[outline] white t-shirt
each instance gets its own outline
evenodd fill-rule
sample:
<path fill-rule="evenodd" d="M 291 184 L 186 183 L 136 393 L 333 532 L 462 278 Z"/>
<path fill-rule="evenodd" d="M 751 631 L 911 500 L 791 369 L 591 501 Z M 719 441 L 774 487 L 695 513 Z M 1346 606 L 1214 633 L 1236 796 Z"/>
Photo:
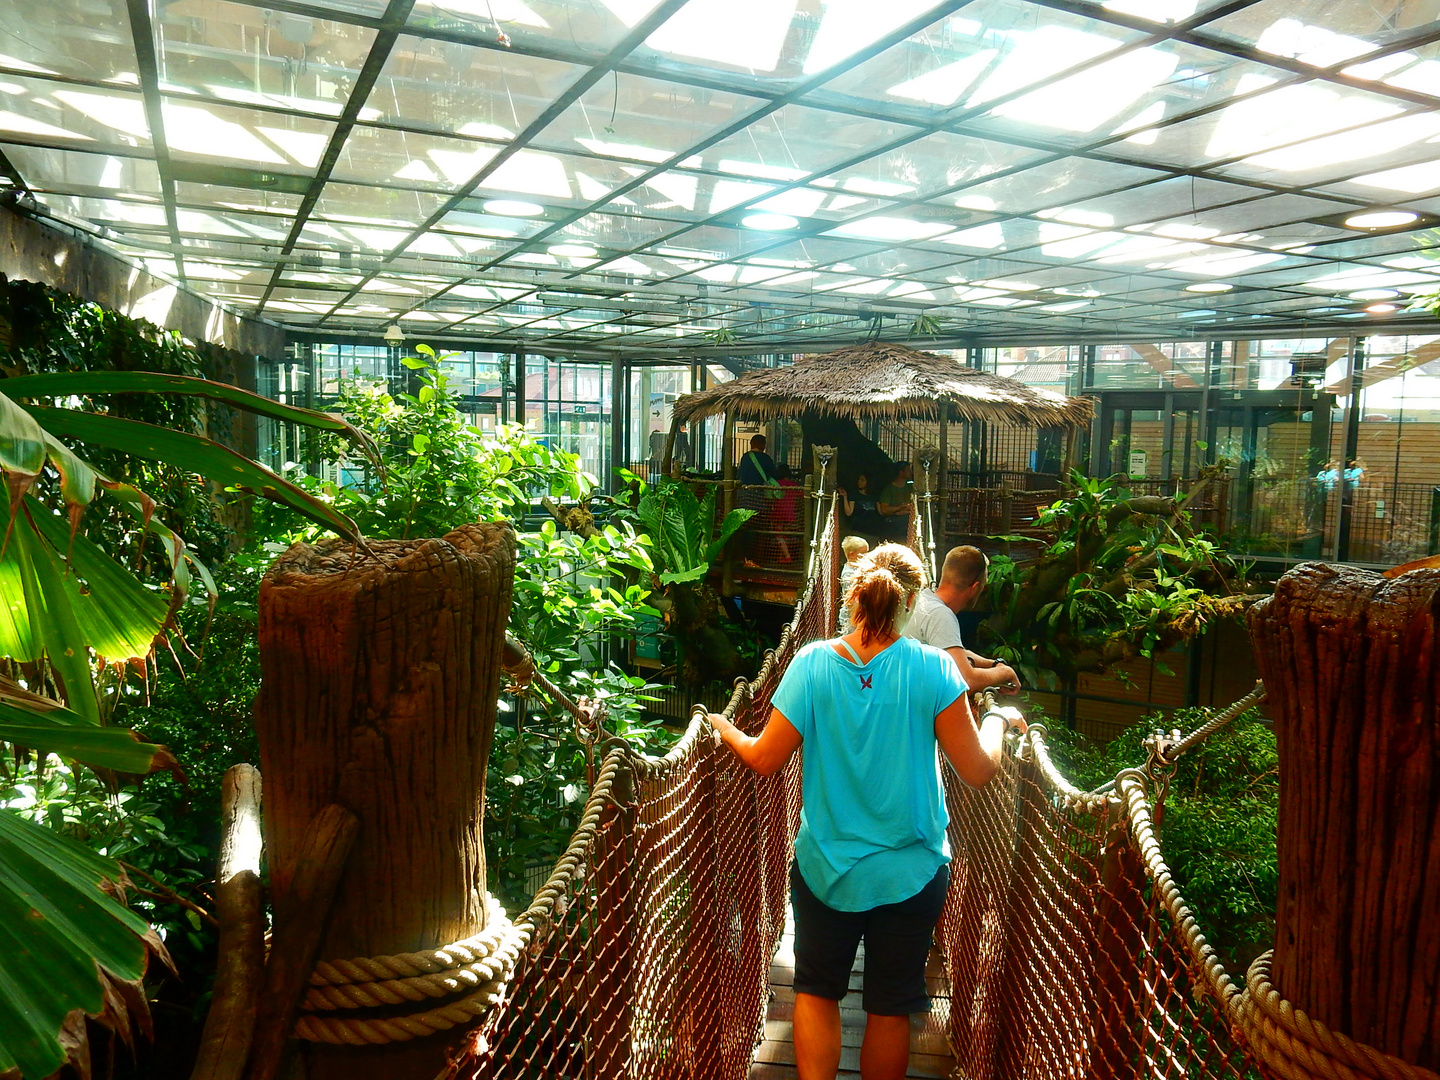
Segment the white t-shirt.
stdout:
<path fill-rule="evenodd" d="M 903 632 L 905 636 L 941 649 L 963 647 L 957 616 L 938 597 L 934 590 L 928 589 L 918 593 L 913 613 Z"/>

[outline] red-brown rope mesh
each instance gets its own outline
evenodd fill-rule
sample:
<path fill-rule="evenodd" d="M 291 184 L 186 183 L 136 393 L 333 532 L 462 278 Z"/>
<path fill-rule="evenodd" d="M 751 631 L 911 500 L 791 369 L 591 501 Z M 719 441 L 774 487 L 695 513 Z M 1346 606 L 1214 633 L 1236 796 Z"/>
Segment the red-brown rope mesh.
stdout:
<path fill-rule="evenodd" d="M 1204 988 L 1192 985 L 1190 953 L 1154 897 L 1133 834 L 1116 798 L 1084 796 L 1068 787 L 1043 761 L 1043 729 L 1035 730 L 1022 761 L 1007 754 L 1000 775 L 982 790 L 969 789 L 947 770 L 947 800 L 954 857 L 951 890 L 937 935 L 951 980 L 950 1036 L 959 1075 L 969 1080 L 1187 1078 L 1256 1076 Z"/>
<path fill-rule="evenodd" d="M 516 926 L 528 941 L 509 977 L 504 999 L 477 1022 L 452 1068 L 456 1078 L 682 1078 L 712 1080 L 745 1078 L 763 1029 L 770 961 L 784 926 L 787 874 L 801 801 L 799 756 L 773 777 L 761 778 L 745 769 L 698 718 L 671 755 L 657 761 L 618 747 L 606 754 L 578 836 Z M 985 789 L 971 790 L 945 770 L 953 861 L 951 890 L 937 935 L 951 985 L 948 1033 L 960 1077 L 970 1080 L 1259 1077 L 1235 1043 L 1209 984 L 1192 976 L 1197 955 L 1159 901 L 1121 798 L 1077 793 L 1050 766 L 1040 728 Z M 764 726 L 772 692 L 797 648 L 834 630 L 840 557 L 834 500 L 817 546 L 811 588 L 754 683 L 739 682 L 726 711 L 748 732 Z"/>
<path fill-rule="evenodd" d="M 799 815 L 799 756 L 771 778 L 755 776 L 695 722 L 684 741 L 661 761 L 642 759 L 622 749 L 612 750 L 604 765 L 618 776 L 591 843 L 582 848 L 573 873 L 562 873 L 564 858 L 550 882 L 561 889 L 545 917 L 533 906 L 515 922 L 531 921 L 535 931 L 511 978 L 505 1002 L 491 1010 L 472 1032 L 454 1070 L 456 1076 L 560 1078 L 745 1077 L 763 1026 L 770 962 L 784 926 L 791 849 Z M 839 549 L 833 501 L 817 547 L 814 583 L 754 683 L 739 683 L 726 710 L 741 728 L 757 733 L 768 718 L 770 697 L 797 648 L 830 633 L 838 600 Z"/>

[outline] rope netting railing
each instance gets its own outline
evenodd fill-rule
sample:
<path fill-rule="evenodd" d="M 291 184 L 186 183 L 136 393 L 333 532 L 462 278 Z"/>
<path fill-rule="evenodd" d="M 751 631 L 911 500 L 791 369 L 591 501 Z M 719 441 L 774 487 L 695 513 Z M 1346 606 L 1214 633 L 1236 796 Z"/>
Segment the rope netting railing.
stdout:
<path fill-rule="evenodd" d="M 405 1040 L 464 1025 L 468 1030 L 448 1073 L 453 1079 L 745 1078 L 763 1032 L 770 964 L 785 924 L 789 862 L 800 809 L 800 756 L 771 778 L 751 773 L 715 739 L 699 705 L 684 736 L 664 758 L 645 757 L 617 739 L 607 742 L 578 828 L 547 881 L 513 922 L 493 903 L 490 925 L 477 937 L 429 952 L 321 964 L 313 976 L 297 1032 L 307 1039 L 357 1044 Z M 1224 1078 L 1440 1080 L 1330 1031 L 1283 1001 L 1268 982 L 1267 956 L 1251 968 L 1247 986 L 1231 979 L 1197 927 L 1161 855 L 1150 808 L 1176 758 L 1261 699 L 1261 688 L 1186 736 L 1151 740 L 1151 762 L 1092 793 L 1076 789 L 1056 768 L 1039 724 L 1010 746 L 997 777 L 978 790 L 944 770 L 953 859 L 950 894 L 936 934 L 950 984 L 948 997 L 937 998 L 956 1064 L 953 1076 L 964 1080 Z M 762 729 L 779 679 L 800 646 L 833 633 L 838 610 L 839 512 L 832 494 L 810 542 L 808 581 L 791 621 L 753 681 L 737 680 L 724 714 L 748 733 Z M 934 551 L 926 490 L 912 515 L 911 541 L 927 555 Z"/>
<path fill-rule="evenodd" d="M 698 705 L 686 734 L 664 758 L 652 759 L 614 743 L 599 767 L 578 831 L 550 877 L 508 932 L 517 947 L 502 990 L 469 1035 L 451 1070 L 455 1077 L 614 1078 L 745 1077 L 764 1025 L 770 963 L 785 923 L 791 846 L 798 823 L 800 792 L 799 759 L 768 779 L 749 772 L 715 739 Z M 840 555 L 833 496 L 812 544 L 810 585 L 754 681 L 739 680 L 723 712 L 738 726 L 756 733 L 768 718 L 770 697 L 795 650 L 834 627 Z"/>

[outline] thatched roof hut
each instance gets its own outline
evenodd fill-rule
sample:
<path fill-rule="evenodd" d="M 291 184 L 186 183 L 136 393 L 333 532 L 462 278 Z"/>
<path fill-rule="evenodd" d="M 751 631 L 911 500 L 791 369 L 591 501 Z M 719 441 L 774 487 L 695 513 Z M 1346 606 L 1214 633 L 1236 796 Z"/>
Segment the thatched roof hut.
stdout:
<path fill-rule="evenodd" d="M 1068 396 L 967 367 L 952 358 L 889 343 L 869 342 L 823 354 L 800 357 L 792 365 L 750 371 L 727 383 L 682 397 L 675 403 L 674 420 L 685 424 L 719 414 L 756 420 L 818 412 L 857 420 L 890 417 L 935 419 L 954 422 L 977 421 L 1016 427 L 1072 426 L 1090 422 L 1093 407 L 1090 399 Z"/>

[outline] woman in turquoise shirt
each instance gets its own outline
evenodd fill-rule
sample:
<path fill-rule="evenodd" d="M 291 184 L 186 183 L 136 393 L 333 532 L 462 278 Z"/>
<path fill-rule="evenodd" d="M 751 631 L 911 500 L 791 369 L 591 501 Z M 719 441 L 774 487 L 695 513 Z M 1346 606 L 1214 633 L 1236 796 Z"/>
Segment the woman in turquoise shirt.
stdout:
<path fill-rule="evenodd" d="M 936 743 L 964 781 L 982 787 L 998 770 L 1007 721 L 991 715 L 978 728 L 958 670 L 948 654 L 900 635 L 923 583 L 921 564 L 909 548 L 887 543 L 864 558 L 846 599 L 856 630 L 838 639 L 810 643 L 796 654 L 772 699 L 772 713 L 760 736 L 748 736 L 716 713 L 709 718 L 723 740 L 752 770 L 770 776 L 803 744 L 803 806 L 790 879 L 796 926 L 794 1040 L 799 1080 L 831 1080 L 839 1070 L 841 1025 L 839 1009 L 860 939 L 867 941 L 863 996 L 868 1021 L 860 1055 L 864 1080 L 901 1079 L 908 1068 L 909 1014 L 929 1009 L 923 971 L 934 927 L 944 905 L 950 857 Z"/>

